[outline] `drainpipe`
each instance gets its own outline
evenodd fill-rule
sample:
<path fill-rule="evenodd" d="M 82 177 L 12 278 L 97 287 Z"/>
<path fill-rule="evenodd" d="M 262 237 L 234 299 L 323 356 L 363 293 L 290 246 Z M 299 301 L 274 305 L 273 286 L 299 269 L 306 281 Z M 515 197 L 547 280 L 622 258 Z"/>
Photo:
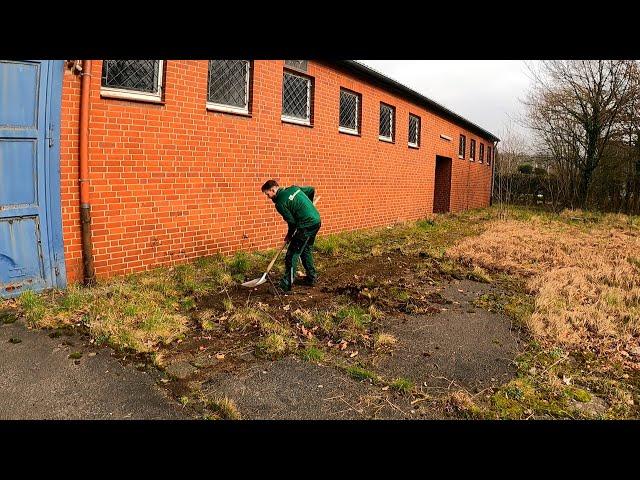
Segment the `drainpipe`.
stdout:
<path fill-rule="evenodd" d="M 91 69 L 91 60 L 82 60 L 81 85 L 80 120 L 79 151 L 79 170 L 81 233 L 82 250 L 84 273 L 84 285 L 89 286 L 95 284 L 95 273 L 92 250 L 89 181 L 88 143 Z"/>

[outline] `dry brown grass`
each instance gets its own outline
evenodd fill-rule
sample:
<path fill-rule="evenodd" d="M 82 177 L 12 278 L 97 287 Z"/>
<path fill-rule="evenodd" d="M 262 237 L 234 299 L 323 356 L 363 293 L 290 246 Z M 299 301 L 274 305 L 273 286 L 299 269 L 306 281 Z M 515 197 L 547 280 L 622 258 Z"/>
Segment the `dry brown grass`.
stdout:
<path fill-rule="evenodd" d="M 376 350 L 390 350 L 395 346 L 397 342 L 397 338 L 391 334 L 383 333 L 377 333 L 374 338 L 374 346 Z"/>
<path fill-rule="evenodd" d="M 527 321 L 530 331 L 539 340 L 575 346 L 587 342 L 619 347 L 629 347 L 638 344 L 640 332 L 640 269 L 635 263 L 640 253 L 640 230 L 630 218 L 623 215 L 609 215 L 597 217 L 585 217 L 580 211 L 564 212 L 560 217 L 534 216 L 527 221 L 515 220 L 493 221 L 479 237 L 467 238 L 447 251 L 447 255 L 469 265 L 479 266 L 489 271 L 513 274 L 527 278 L 527 286 L 535 296 L 535 310 Z M 566 220 L 577 218 L 585 221 L 573 222 Z"/>

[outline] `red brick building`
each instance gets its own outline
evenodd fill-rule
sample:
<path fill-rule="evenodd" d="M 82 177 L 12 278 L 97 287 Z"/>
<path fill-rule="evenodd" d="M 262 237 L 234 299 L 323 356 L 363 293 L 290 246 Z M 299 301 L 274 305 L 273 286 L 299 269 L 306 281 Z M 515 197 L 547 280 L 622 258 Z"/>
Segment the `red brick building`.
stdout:
<path fill-rule="evenodd" d="M 97 277 L 104 277 L 187 261 L 200 256 L 273 247 L 282 239 L 286 226 L 259 188 L 266 179 L 275 178 L 282 184 L 315 185 L 323 222 L 321 235 L 421 218 L 433 212 L 457 211 L 489 205 L 496 137 L 446 108 L 361 64 L 348 61 L 286 61 L 276 60 L 230 61 L 186 60 L 130 61 L 90 61 L 90 71 L 82 71 L 80 62 L 50 62 L 49 82 L 56 82 L 54 73 L 61 69 L 61 90 L 60 117 L 58 155 L 63 264 L 59 253 L 52 255 L 69 283 L 83 278 L 79 179 L 81 84 L 89 90 L 86 105 L 88 179 L 81 179 L 89 188 L 93 258 Z M 58 127 L 50 123 L 55 138 Z M 11 63 L 5 70 L 16 73 Z"/>

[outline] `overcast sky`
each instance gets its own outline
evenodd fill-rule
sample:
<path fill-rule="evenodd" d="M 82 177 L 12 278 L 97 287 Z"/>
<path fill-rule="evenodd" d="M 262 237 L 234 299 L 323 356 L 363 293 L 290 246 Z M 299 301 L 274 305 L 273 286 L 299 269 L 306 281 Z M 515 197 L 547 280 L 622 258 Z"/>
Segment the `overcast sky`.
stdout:
<path fill-rule="evenodd" d="M 362 63 L 392 78 L 435 101 L 502 138 L 505 126 L 511 117 L 522 116 L 523 108 L 519 100 L 525 98 L 530 82 L 527 76 L 527 67 L 523 61 L 476 60 L 471 61 L 451 60 L 358 60 Z M 515 126 L 517 130 L 529 139 L 529 133 L 521 127 Z"/>

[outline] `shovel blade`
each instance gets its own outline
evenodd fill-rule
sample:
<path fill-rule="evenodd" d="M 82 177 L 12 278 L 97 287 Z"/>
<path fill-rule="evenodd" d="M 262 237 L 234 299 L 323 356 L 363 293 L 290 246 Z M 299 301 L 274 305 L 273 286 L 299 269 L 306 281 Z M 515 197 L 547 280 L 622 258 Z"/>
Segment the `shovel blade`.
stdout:
<path fill-rule="evenodd" d="M 258 278 L 242 283 L 243 288 L 244 287 L 251 288 L 260 285 L 266 281 L 266 274 L 264 274 L 259 278 Z"/>

